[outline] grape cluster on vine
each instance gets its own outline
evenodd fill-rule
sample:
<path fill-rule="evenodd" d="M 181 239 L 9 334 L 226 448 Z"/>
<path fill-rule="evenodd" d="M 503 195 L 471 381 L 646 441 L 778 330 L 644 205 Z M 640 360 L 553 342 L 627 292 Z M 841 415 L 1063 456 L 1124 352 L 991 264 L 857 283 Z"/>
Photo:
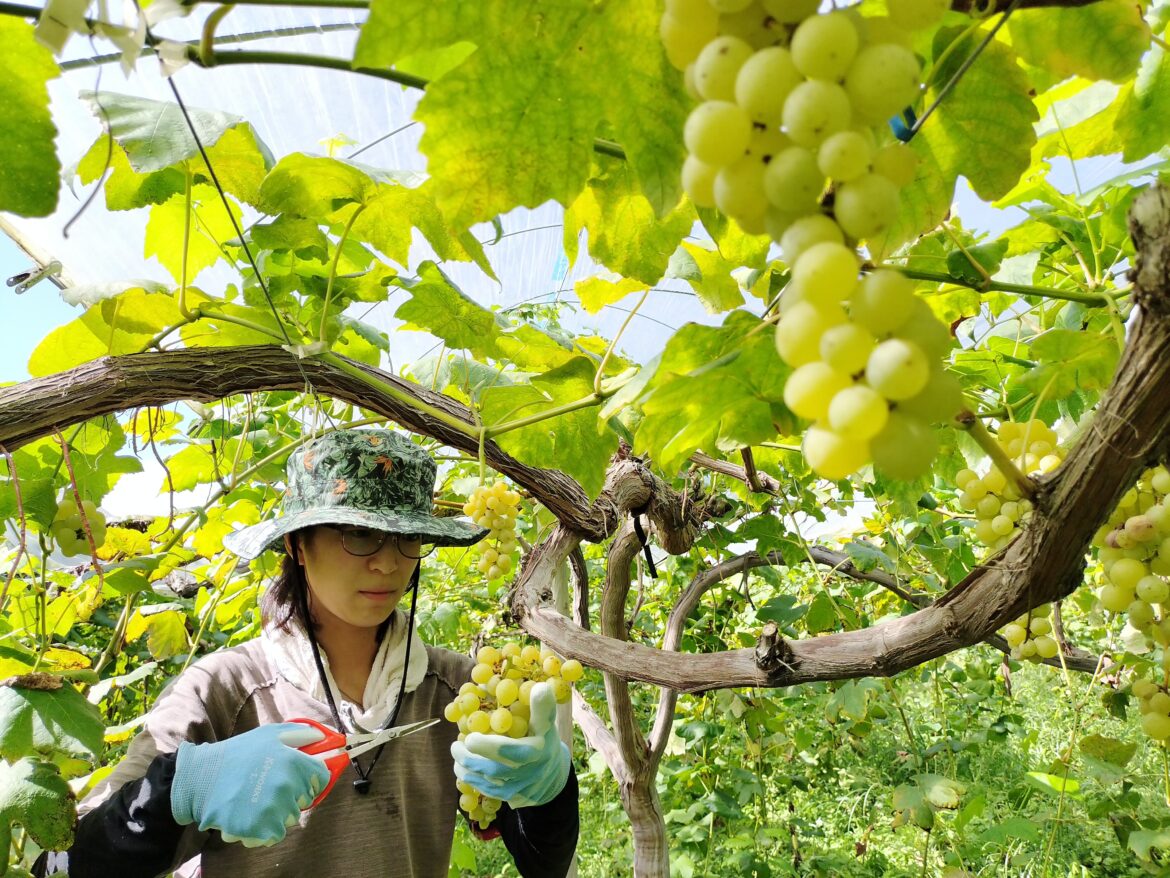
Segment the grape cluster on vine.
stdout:
<path fill-rule="evenodd" d="M 504 481 L 498 481 L 490 485 L 480 485 L 472 492 L 462 511 L 481 526 L 490 529 L 487 538 L 476 545 L 480 556 L 476 568 L 490 580 L 498 579 L 512 570 L 513 564 L 512 556 L 517 547 L 516 523 L 520 507 L 520 493 L 510 489 Z"/>
<path fill-rule="evenodd" d="M 1053 627 L 1049 617 L 1051 610 L 1051 604 L 1044 604 L 1035 608 L 1004 627 L 1002 633 L 1009 646 L 1011 659 L 1037 661 L 1054 658 L 1059 653 L 1059 645 L 1053 634 Z"/>
<path fill-rule="evenodd" d="M 982 477 L 970 469 L 961 470 L 955 478 L 960 508 L 976 513 L 975 536 L 994 553 L 1007 545 L 1030 515 L 1032 508 L 1031 501 L 1022 496 L 1018 485 L 993 464 Z M 1059 446 L 1057 434 L 1041 420 L 1034 419 L 1022 423 L 1005 421 L 1000 424 L 995 440 L 1023 475 L 1038 473 L 1046 474 L 1057 468 L 1063 460 L 1064 452 Z"/>
<path fill-rule="evenodd" d="M 1137 679 L 1132 685 L 1131 691 L 1139 699 L 1140 723 L 1143 732 L 1159 742 L 1170 740 L 1170 693 L 1166 684 L 1148 679 Z"/>
<path fill-rule="evenodd" d="M 810 246 L 794 263 L 790 288 L 782 300 L 782 316 L 776 328 L 776 344 L 781 357 L 794 368 L 784 387 L 784 402 L 796 415 L 814 422 L 805 435 L 802 447 L 808 464 L 823 478 L 841 479 L 872 461 L 879 470 L 897 479 L 912 479 L 928 470 L 938 447 L 932 424 L 950 420 L 963 405 L 960 383 L 942 367 L 941 358 L 952 344 L 948 330 L 915 294 L 912 282 L 895 270 L 881 269 L 858 279 L 859 262 L 854 251 L 838 241 L 823 241 Z"/>
<path fill-rule="evenodd" d="M 528 731 L 530 697 L 533 686 L 541 682 L 550 683 L 556 703 L 565 703 L 570 699 L 572 685 L 584 675 L 581 663 L 572 659 L 564 661 L 549 649 L 509 642 L 500 647 L 484 646 L 478 650 L 470 681 L 462 685 L 455 699 L 444 707 L 444 718 L 457 724 L 460 741 L 473 732 L 484 734 L 493 733 L 515 738 L 524 737 Z M 501 805 L 500 800 L 482 794 L 469 784 L 459 781 L 460 807 L 480 828 L 487 828 Z"/>
<path fill-rule="evenodd" d="M 914 103 L 920 89 L 919 60 L 909 47 L 910 31 L 936 24 L 948 8 L 945 0 L 890 0 L 888 17 L 862 17 L 853 10 L 817 11 L 819 3 L 802 0 L 668 0 L 660 31 L 670 61 L 685 73 L 688 88 L 698 101 L 683 130 L 688 155 L 682 171 L 684 189 L 697 206 L 718 208 L 751 234 L 767 233 L 779 243 L 793 279 L 783 296 L 775 340 L 782 358 L 796 370 L 786 383 L 785 402 L 797 415 L 815 422 L 805 435 L 803 450 L 811 468 L 825 478 L 842 479 L 871 461 L 893 478 L 914 478 L 928 469 L 937 449 L 931 423 L 949 420 L 963 405 L 958 382 L 938 364 L 951 345 L 951 335 L 901 273 L 882 269 L 859 282 L 858 242 L 880 239 L 896 224 L 900 208 L 899 189 L 915 179 L 915 153 L 889 135 L 886 121 Z"/>
<path fill-rule="evenodd" d="M 50 531 L 63 555 L 69 557 L 91 554 L 91 546 L 84 526 L 88 524 L 89 531 L 93 538 L 94 548 L 100 548 L 104 544 L 106 536 L 106 524 L 104 516 L 98 511 L 96 504 L 89 500 L 82 500 L 80 508 L 75 500 L 67 497 L 58 504 L 51 526 Z"/>

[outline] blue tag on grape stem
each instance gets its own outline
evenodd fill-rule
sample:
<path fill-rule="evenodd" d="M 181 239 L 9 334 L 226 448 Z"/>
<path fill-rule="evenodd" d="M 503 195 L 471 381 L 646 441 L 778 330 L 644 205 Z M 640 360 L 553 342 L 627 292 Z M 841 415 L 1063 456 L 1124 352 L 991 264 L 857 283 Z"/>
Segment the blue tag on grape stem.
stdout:
<path fill-rule="evenodd" d="M 917 122 L 917 118 L 912 108 L 908 107 L 902 111 L 901 116 L 897 116 L 891 117 L 888 124 L 897 139 L 904 143 L 910 141 L 914 135 L 914 126 Z"/>

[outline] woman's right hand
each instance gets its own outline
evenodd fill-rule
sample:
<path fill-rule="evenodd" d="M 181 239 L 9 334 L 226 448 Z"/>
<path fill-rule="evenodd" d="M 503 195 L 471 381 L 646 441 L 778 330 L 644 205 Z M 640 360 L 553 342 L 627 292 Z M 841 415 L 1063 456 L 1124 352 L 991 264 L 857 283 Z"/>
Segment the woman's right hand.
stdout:
<path fill-rule="evenodd" d="M 268 724 L 219 742 L 199 744 L 183 742 L 178 749 L 171 798 L 172 813 L 179 824 L 197 823 L 199 830 L 219 830 L 225 842 L 240 841 L 247 847 L 273 845 L 284 838 L 287 828 L 298 820 L 300 813 L 331 780 L 324 761 L 295 749 L 321 740 L 322 732 L 303 723 Z"/>

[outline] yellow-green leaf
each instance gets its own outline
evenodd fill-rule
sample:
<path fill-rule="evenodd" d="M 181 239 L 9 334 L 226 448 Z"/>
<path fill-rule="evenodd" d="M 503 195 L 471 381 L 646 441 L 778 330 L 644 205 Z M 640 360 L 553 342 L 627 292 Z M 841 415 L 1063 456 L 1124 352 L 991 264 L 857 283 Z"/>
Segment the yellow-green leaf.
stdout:
<path fill-rule="evenodd" d="M 193 188 L 187 239 L 186 262 L 187 283 L 193 281 L 200 272 L 218 262 L 224 256 L 222 244 L 238 236 L 217 192 L 210 186 L 200 185 Z M 177 193 L 164 203 L 152 207 L 146 228 L 144 254 L 147 258 L 154 256 L 179 284 L 182 279 L 184 230 L 188 220 L 188 207 L 185 195 Z M 237 223 L 241 221 L 240 209 L 229 200 Z"/>
<path fill-rule="evenodd" d="M 596 313 L 606 306 L 619 301 L 631 293 L 646 291 L 647 284 L 628 278 L 613 280 L 597 276 L 575 282 L 574 289 L 587 313 Z"/>
<path fill-rule="evenodd" d="M 1099 0 L 1087 6 L 1016 10 L 1008 25 L 1013 46 L 1022 59 L 1061 79 L 1072 76 L 1122 82 L 1134 73 L 1143 54 L 1150 45 L 1150 31 L 1142 15 L 1141 5 L 1123 0 Z"/>
<path fill-rule="evenodd" d="M 0 151 L 0 211 L 9 211 L 25 216 L 47 216 L 56 209 L 60 179 L 60 166 L 55 147 L 56 128 L 50 116 L 47 81 L 60 73 L 51 53 L 33 39 L 33 26 L 16 18 L 4 16 L 0 18 L 0 128 L 5 134 Z"/>

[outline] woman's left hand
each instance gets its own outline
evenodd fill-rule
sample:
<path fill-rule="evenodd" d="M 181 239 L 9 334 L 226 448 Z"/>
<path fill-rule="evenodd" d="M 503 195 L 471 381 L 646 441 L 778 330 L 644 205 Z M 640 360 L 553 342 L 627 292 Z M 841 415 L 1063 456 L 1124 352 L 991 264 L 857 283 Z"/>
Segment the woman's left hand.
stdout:
<path fill-rule="evenodd" d="M 559 738 L 555 722 L 556 704 L 551 685 L 540 682 L 532 688 L 530 701 L 529 735 L 519 738 L 511 738 L 503 735 L 470 733 L 463 742 L 455 741 L 451 747 L 456 776 L 483 794 L 505 801 L 514 809 L 544 804 L 552 800 L 563 788 L 569 776 L 571 758 L 568 748 Z"/>

